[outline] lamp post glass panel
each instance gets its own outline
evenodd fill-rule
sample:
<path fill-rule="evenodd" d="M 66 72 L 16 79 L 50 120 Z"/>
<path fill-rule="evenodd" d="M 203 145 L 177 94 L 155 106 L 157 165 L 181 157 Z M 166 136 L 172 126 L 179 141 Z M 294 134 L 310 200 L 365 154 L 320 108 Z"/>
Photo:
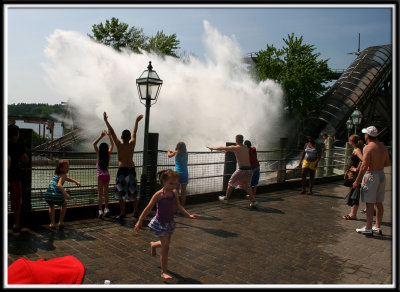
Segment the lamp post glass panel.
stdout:
<path fill-rule="evenodd" d="M 143 150 L 143 164 L 141 180 L 141 193 L 145 192 L 145 185 L 147 180 L 148 144 L 149 123 L 150 111 L 150 107 L 157 102 L 158 95 L 160 91 L 163 81 L 159 77 L 155 71 L 154 71 L 150 61 L 147 68 L 136 81 L 140 102 L 145 105 L 146 109 L 145 118 L 144 143 Z M 142 199 L 147 199 L 147 194 L 143 194 L 146 198 Z"/>
<path fill-rule="evenodd" d="M 356 133 L 357 127 L 361 124 L 362 118 L 363 116 L 361 112 L 357 109 L 356 109 L 351 116 L 355 129 L 355 135 Z"/>
<path fill-rule="evenodd" d="M 353 127 L 353 123 L 350 117 L 346 122 L 346 126 L 348 133 L 348 139 L 349 141 L 350 133 Z"/>

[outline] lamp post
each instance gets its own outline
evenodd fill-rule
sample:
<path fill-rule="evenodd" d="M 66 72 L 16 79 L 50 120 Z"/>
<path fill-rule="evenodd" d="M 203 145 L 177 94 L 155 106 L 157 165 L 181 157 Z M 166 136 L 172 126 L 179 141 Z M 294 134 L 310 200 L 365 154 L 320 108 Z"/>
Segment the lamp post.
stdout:
<path fill-rule="evenodd" d="M 349 118 L 346 122 L 346 126 L 348 133 L 348 139 L 349 141 L 350 133 L 353 127 L 353 123 L 351 118 Z"/>
<path fill-rule="evenodd" d="M 143 152 L 143 164 L 141 180 L 141 201 L 144 202 L 143 199 L 147 199 L 146 188 L 147 179 L 148 147 L 149 118 L 150 116 L 150 107 L 157 102 L 158 95 L 160 91 L 163 81 L 159 77 L 155 71 L 154 71 L 150 60 L 147 68 L 136 81 L 140 102 L 145 105 L 146 109 L 145 118 L 144 141 Z"/>
<path fill-rule="evenodd" d="M 361 124 L 363 116 L 361 112 L 357 109 L 356 109 L 351 116 L 351 118 L 355 128 L 355 135 L 356 133 L 357 127 Z"/>

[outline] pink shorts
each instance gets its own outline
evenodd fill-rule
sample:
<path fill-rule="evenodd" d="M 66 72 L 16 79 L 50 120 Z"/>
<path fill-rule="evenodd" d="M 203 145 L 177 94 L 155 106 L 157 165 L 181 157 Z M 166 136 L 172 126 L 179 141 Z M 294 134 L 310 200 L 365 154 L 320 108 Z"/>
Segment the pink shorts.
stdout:
<path fill-rule="evenodd" d="M 108 182 L 110 181 L 110 177 L 109 173 L 105 173 L 98 175 L 98 179 L 99 181 Z"/>
<path fill-rule="evenodd" d="M 239 186 L 240 189 L 246 189 L 251 188 L 251 180 L 253 172 L 251 168 L 249 169 L 242 169 L 238 168 L 232 175 L 228 183 L 229 186 L 236 188 Z"/>

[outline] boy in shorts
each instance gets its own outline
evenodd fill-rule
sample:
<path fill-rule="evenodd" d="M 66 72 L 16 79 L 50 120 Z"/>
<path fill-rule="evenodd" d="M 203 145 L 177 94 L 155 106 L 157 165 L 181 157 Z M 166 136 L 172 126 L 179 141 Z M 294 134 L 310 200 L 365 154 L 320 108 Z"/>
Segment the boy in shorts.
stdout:
<path fill-rule="evenodd" d="M 137 190 L 137 181 L 135 167 L 133 160 L 133 156 L 136 143 L 136 135 L 139 121 L 143 118 L 143 115 L 139 115 L 136 119 L 132 135 L 129 130 L 124 130 L 121 137 L 122 143 L 117 137 L 114 130 L 108 121 L 108 117 L 105 111 L 103 116 L 109 132 L 117 148 L 118 162 L 119 167 L 116 178 L 115 198 L 119 200 L 120 208 L 120 214 L 115 219 L 120 220 L 126 216 L 125 209 L 125 200 L 128 198 L 134 201 L 134 217 L 139 218 L 138 207 L 139 194 Z"/>

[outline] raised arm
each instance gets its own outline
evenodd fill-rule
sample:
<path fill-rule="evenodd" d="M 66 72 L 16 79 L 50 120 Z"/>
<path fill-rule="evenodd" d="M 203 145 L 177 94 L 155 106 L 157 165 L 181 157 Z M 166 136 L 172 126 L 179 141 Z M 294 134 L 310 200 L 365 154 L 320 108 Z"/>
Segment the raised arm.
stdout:
<path fill-rule="evenodd" d="M 177 151 L 175 150 L 167 150 L 167 154 L 169 158 L 170 158 L 174 157 L 177 153 Z"/>
<path fill-rule="evenodd" d="M 108 117 L 106 113 L 107 112 L 104 112 L 103 117 L 108 129 L 108 133 L 112 134 L 111 135 L 111 136 L 116 144 L 121 144 L 120 140 L 117 137 L 114 130 L 108 121 Z"/>
<path fill-rule="evenodd" d="M 111 154 L 113 150 L 114 146 L 114 143 L 112 138 L 109 132 L 106 134 L 109 136 L 110 142 L 109 153 Z"/>
<path fill-rule="evenodd" d="M 143 115 L 139 115 L 136 119 L 132 133 L 131 141 L 134 145 L 136 142 L 136 134 L 138 129 L 138 125 L 139 121 L 143 118 Z"/>
<path fill-rule="evenodd" d="M 214 150 L 221 151 L 235 151 L 237 148 L 237 146 L 233 145 L 235 146 L 224 146 L 210 147 L 206 147 L 212 151 Z"/>
<path fill-rule="evenodd" d="M 106 135 L 106 132 L 104 131 L 103 130 L 101 134 L 93 143 L 93 145 L 97 155 L 98 154 L 98 150 L 99 152 L 97 145 L 100 140 Z"/>

